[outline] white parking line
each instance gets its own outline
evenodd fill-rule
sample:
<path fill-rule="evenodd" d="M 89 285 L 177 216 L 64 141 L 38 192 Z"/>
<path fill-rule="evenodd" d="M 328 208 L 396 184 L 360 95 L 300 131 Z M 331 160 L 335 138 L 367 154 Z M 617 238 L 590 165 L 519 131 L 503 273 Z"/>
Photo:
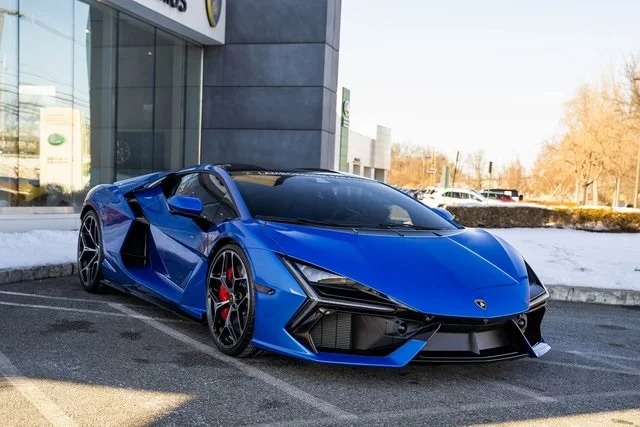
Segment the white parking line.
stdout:
<path fill-rule="evenodd" d="M 50 399 L 34 384 L 26 378 L 22 376 L 20 372 L 2 352 L 0 352 L 0 375 L 6 378 L 12 386 L 26 398 L 49 422 L 55 426 L 76 426 L 75 421 Z"/>
<path fill-rule="evenodd" d="M 85 298 L 81 298 L 61 297 L 46 295 L 27 293 L 8 291 L 0 291 L 0 295 L 5 295 L 22 297 L 44 299 L 63 301 L 74 302 L 92 303 L 103 304 L 107 304 L 112 301 Z M 141 305 L 126 304 L 130 307 L 134 307 L 145 308 Z"/>
<path fill-rule="evenodd" d="M 612 367 L 621 369 L 640 376 L 640 370 L 638 370 L 621 363 L 615 362 L 611 360 L 606 360 L 602 355 L 594 354 L 587 353 L 578 351 L 567 351 L 566 353 L 570 354 L 590 360 L 592 360 Z"/>
<path fill-rule="evenodd" d="M 589 370 L 619 374 L 635 376 L 640 376 L 640 372 L 633 372 L 626 369 L 624 370 L 601 367 L 565 362 L 546 360 L 539 360 L 539 359 L 535 361 L 535 364 L 551 365 L 571 368 L 575 368 Z"/>
<path fill-rule="evenodd" d="M 81 298 L 59 297 L 46 295 L 27 293 L 8 291 L 0 291 L 0 294 L 6 295 L 17 296 L 46 299 L 66 301 L 77 302 L 105 303 L 104 301 L 96 300 L 95 299 Z"/>
<path fill-rule="evenodd" d="M 30 304 L 15 303 L 4 301 L 0 301 L 0 305 L 8 306 L 29 308 L 50 310 L 72 312 L 80 313 L 101 315 L 117 317 L 132 317 L 127 314 L 87 309 L 57 306 L 53 306 Z M 182 320 L 172 319 L 164 319 L 160 318 L 159 321 L 167 322 L 182 323 Z M 148 316 L 138 315 L 138 317 L 150 319 L 156 319 Z"/>
<path fill-rule="evenodd" d="M 127 307 L 121 304 L 115 303 L 108 304 L 115 309 L 140 320 L 159 331 L 207 355 L 232 366 L 243 372 L 246 375 L 257 379 L 265 383 L 282 391 L 292 397 L 303 402 L 320 411 L 332 417 L 341 419 L 352 420 L 357 419 L 357 416 L 300 389 L 273 376 L 255 367 L 246 364 L 237 359 L 224 355 L 217 350 L 174 329 L 153 319 L 141 315 Z"/>
<path fill-rule="evenodd" d="M 640 362 L 640 357 L 635 357 L 623 356 L 605 353 L 586 352 L 580 351 L 566 351 L 564 352 L 572 354 L 577 353 L 583 355 L 588 355 L 597 357 L 601 357 L 620 360 L 631 361 L 636 362 Z"/>
<path fill-rule="evenodd" d="M 496 380 L 491 382 L 499 387 L 527 397 L 529 397 L 540 402 L 545 402 L 547 403 L 556 402 L 558 401 L 554 398 L 546 396 L 531 389 L 504 381 Z"/>

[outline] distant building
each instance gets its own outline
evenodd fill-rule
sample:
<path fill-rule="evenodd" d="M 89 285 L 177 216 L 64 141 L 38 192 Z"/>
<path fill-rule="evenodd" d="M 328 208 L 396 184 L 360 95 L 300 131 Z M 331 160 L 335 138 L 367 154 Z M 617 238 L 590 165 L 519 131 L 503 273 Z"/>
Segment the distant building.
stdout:
<path fill-rule="evenodd" d="M 348 172 L 351 173 L 385 182 L 389 173 L 391 160 L 391 129 L 378 124 L 375 139 L 371 137 L 349 130 L 347 163 L 348 167 Z"/>

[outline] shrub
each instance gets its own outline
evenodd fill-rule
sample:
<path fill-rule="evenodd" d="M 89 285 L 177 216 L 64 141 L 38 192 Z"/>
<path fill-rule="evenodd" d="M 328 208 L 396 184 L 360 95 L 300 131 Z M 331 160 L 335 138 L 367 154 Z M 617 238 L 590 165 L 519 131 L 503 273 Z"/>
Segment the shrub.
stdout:
<path fill-rule="evenodd" d="M 621 212 L 603 208 L 590 209 L 586 208 L 551 208 L 523 205 L 513 206 L 448 206 L 448 210 L 455 215 L 456 221 L 465 226 L 472 227 L 497 228 L 513 228 L 517 227 L 532 228 L 545 227 L 572 228 L 584 230 L 599 231 L 640 232 L 640 212 Z"/>

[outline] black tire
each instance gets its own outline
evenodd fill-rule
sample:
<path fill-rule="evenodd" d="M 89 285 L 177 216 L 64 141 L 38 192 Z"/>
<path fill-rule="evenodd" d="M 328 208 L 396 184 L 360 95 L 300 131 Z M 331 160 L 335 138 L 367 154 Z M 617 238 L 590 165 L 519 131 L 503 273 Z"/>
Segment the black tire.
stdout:
<path fill-rule="evenodd" d="M 207 277 L 206 296 L 206 319 L 211 334 L 216 345 L 221 352 L 227 355 L 241 358 L 255 356 L 261 351 L 251 344 L 255 321 L 255 289 L 250 264 L 243 250 L 237 244 L 227 244 L 218 251 L 210 264 Z"/>
<path fill-rule="evenodd" d="M 104 257 L 102 243 L 102 236 L 99 219 L 95 211 L 89 210 L 82 218 L 78 237 L 77 262 L 77 266 L 78 276 L 81 284 L 85 290 L 91 293 L 99 293 L 104 292 L 105 286 L 101 283 L 102 277 L 102 264 Z"/>

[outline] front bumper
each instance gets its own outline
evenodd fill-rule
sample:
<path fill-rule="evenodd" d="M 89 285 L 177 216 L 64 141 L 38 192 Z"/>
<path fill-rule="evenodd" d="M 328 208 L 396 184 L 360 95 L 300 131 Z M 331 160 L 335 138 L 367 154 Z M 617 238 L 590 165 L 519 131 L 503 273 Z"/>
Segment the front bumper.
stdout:
<path fill-rule="evenodd" d="M 540 357 L 551 348 L 542 339 L 540 326 L 546 309 L 546 294 L 537 298 L 526 312 L 498 318 L 467 318 L 442 316 L 420 313 L 372 289 L 360 286 L 346 290 L 339 287 L 327 287 L 307 282 L 294 265 L 284 259 L 285 264 L 301 286 L 307 297 L 286 326 L 286 332 L 300 346 L 294 355 L 290 350 L 281 352 L 290 355 L 319 362 L 358 365 L 400 367 L 412 362 L 440 363 L 457 362 L 486 362 L 513 359 L 523 357 Z M 268 350 L 279 351 L 272 346 L 264 345 Z"/>
<path fill-rule="evenodd" d="M 520 315 L 497 319 L 479 319 L 426 316 L 411 312 L 375 313 L 355 308 L 331 307 L 327 304 L 307 302 L 288 326 L 289 333 L 309 351 L 303 358 L 320 362 L 360 365 L 399 367 L 411 362 L 432 363 L 474 363 L 507 360 L 525 357 L 542 357 L 550 348 L 542 339 L 540 325 L 546 309 L 545 305 L 540 305 Z"/>

